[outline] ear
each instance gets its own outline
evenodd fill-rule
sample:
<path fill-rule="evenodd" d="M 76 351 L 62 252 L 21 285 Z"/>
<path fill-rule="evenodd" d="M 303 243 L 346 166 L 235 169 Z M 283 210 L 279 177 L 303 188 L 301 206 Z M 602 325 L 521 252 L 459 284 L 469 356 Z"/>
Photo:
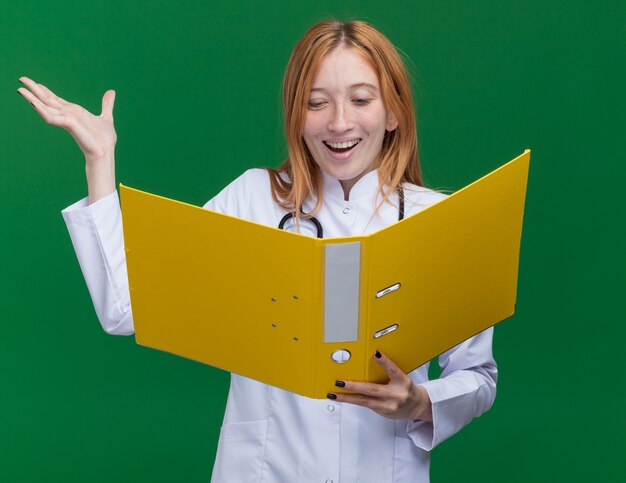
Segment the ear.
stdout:
<path fill-rule="evenodd" d="M 399 124 L 395 115 L 393 112 L 389 111 L 387 116 L 386 131 L 390 132 L 395 130 L 398 126 L 398 124 Z"/>

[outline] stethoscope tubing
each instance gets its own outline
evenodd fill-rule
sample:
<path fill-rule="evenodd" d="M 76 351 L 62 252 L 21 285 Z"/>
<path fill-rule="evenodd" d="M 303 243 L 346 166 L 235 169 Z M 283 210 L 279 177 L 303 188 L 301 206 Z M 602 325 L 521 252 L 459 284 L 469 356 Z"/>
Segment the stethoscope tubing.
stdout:
<path fill-rule="evenodd" d="M 317 234 L 317 238 L 323 238 L 323 228 L 321 224 L 318 219 L 312 216 L 306 219 L 312 222 L 316 226 Z M 278 228 L 284 230 L 284 226 L 286 222 L 290 219 L 294 217 L 294 212 L 288 212 L 280 221 Z M 301 214 L 305 215 L 305 213 L 301 210 Z"/>
<path fill-rule="evenodd" d="M 399 187 L 397 191 L 399 195 L 398 221 L 404 220 L 405 202 L 404 191 L 402 187 Z M 317 238 L 323 238 L 323 228 L 321 224 L 317 218 L 312 216 L 305 219 L 311 222 L 316 226 L 317 234 Z M 284 230 L 285 225 L 287 221 L 294 217 L 294 212 L 288 212 L 283 216 L 278 225 L 278 228 Z M 306 215 L 301 208 L 301 214 Z"/>

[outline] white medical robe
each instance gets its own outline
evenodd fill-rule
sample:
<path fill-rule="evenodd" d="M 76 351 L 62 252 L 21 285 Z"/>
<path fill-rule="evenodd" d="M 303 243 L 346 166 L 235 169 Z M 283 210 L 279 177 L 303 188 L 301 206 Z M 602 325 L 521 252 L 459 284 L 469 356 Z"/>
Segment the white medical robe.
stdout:
<path fill-rule="evenodd" d="M 365 408 L 329 400 L 310 399 L 236 375 L 231 375 L 231 384 L 212 477 L 213 482 L 240 483 L 325 483 L 408 483 L 429 481 L 429 453 L 432 448 L 458 431 L 471 420 L 490 408 L 495 397 L 497 370 L 492 354 L 492 329 L 490 328 L 439 356 L 442 373 L 439 379 L 428 381 L 428 363 L 409 374 L 412 379 L 426 388 L 432 402 L 433 422 L 387 419 Z M 85 198 L 62 211 L 99 319 L 105 331 L 114 334 L 132 334 L 133 327 L 123 243 L 121 216 L 117 194 L 113 193 L 89 206 Z M 378 175 L 376 170 L 367 174 L 354 185 L 346 202 L 340 182 L 324 173 L 323 206 L 317 217 L 323 227 L 325 237 L 338 237 L 371 233 L 398 220 L 397 193 L 390 197 L 395 206 L 385 203 L 372 219 L 372 215 L 378 200 Z M 276 227 L 285 212 L 272 201 L 268 173 L 264 170 L 254 169 L 246 172 L 206 204 L 205 208 Z M 405 186 L 406 217 L 442 199 L 444 195 L 421 187 Z M 303 209 L 309 211 L 314 204 L 310 199 Z M 298 260 L 284 260 L 296 269 Z"/>

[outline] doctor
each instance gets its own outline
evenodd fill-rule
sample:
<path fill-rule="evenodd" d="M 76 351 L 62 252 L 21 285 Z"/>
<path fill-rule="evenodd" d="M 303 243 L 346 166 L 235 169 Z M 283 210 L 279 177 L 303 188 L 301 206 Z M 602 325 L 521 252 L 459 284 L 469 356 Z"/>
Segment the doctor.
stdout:
<path fill-rule="evenodd" d="M 408 76 L 400 56 L 386 37 L 367 23 L 356 21 L 343 23 L 331 20 L 314 24 L 296 45 L 287 66 L 283 83 L 283 104 L 289 156 L 278 169 L 254 169 L 243 173 L 204 207 L 275 227 L 287 212 L 300 219 L 304 228 L 310 214 L 323 226 L 324 236 L 335 237 L 370 233 L 397 221 L 403 210 L 407 217 L 441 199 L 443 195 L 422 187 L 418 156 L 414 108 Z M 233 374 L 214 468 L 212 482 L 420 482 L 429 481 L 429 451 L 493 405 L 497 372 L 491 349 L 492 329 L 488 329 L 439 356 L 442 373 L 440 379 L 428 381 L 428 363 L 407 375 L 380 351 L 372 355 L 390 376 L 387 385 L 352 381 L 334 381 L 335 385 L 348 393 L 330 393 L 327 400 L 312 400 Z M 116 334 L 132 334 L 133 325 L 126 271 L 120 208 L 116 190 L 114 150 L 117 139 L 113 119 L 115 92 L 109 89 L 102 98 L 102 113 L 98 116 L 53 94 L 47 87 L 23 76 L 18 90 L 48 123 L 64 128 L 72 135 L 85 155 L 88 196 L 62 211 L 97 313 L 105 332 Z"/>

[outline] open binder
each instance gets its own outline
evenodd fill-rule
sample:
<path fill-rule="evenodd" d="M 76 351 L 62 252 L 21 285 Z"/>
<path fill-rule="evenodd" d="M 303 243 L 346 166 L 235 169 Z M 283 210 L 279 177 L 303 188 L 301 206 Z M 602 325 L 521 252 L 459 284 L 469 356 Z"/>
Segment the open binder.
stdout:
<path fill-rule="evenodd" d="M 335 380 L 387 381 L 386 374 L 370 356 L 378 349 L 391 358 L 406 373 L 481 331 L 513 315 L 515 306 L 520 243 L 530 150 L 520 156 L 473 183 L 420 212 L 370 235 L 341 238 L 318 239 L 288 232 L 121 186 L 123 221 L 131 299 L 137 343 L 189 358 L 309 397 L 325 399 L 327 392 L 336 392 Z"/>

